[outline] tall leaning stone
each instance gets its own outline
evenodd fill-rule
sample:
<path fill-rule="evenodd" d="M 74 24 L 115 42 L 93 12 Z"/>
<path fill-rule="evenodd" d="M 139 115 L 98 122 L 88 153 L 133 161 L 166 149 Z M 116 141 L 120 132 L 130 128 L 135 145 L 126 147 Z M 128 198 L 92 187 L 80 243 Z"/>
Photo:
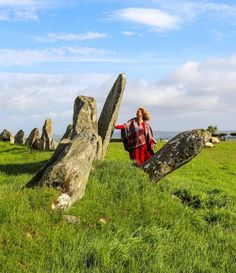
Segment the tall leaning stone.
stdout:
<path fill-rule="evenodd" d="M 24 143 L 24 131 L 23 130 L 19 130 L 15 136 L 15 138 L 14 143 L 17 144 L 23 145 Z"/>
<path fill-rule="evenodd" d="M 158 152 L 154 154 L 154 156 L 146 161 L 144 163 L 141 167 L 143 170 L 149 174 L 150 178 L 156 182 L 162 178 L 188 162 L 196 156 L 201 150 L 204 146 L 206 142 L 210 139 L 211 135 L 208 131 L 201 129 L 194 129 L 196 130 L 186 131 L 179 134 L 173 138 L 162 147 Z"/>
<path fill-rule="evenodd" d="M 73 125 L 73 136 L 69 139 L 62 139 L 52 157 L 46 164 L 29 182 L 27 186 L 42 185 L 46 185 L 50 187 L 54 187 L 60 190 L 62 199 L 65 201 L 60 209 L 67 209 L 77 200 L 83 197 L 88 179 L 92 166 L 93 161 L 97 158 L 99 138 L 100 138 L 97 133 L 96 104 L 95 100 L 90 97 L 81 96 L 76 98 L 74 106 Z M 58 207 L 56 203 L 54 207 Z"/>
<path fill-rule="evenodd" d="M 112 88 L 107 98 L 99 118 L 98 125 L 98 134 L 101 136 L 102 140 L 102 158 L 104 158 L 111 138 L 114 128 L 114 123 L 116 123 L 118 115 L 119 108 L 121 103 L 122 96 L 125 88 L 126 82 L 126 78 L 124 74 L 120 74 L 117 79 Z"/>

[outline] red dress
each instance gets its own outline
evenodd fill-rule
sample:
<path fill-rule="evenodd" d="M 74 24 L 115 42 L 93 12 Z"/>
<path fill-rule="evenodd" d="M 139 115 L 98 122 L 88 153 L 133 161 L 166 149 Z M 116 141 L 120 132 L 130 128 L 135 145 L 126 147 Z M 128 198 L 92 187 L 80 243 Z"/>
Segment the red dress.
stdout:
<path fill-rule="evenodd" d="M 154 154 L 152 150 L 148 149 L 147 143 L 129 151 L 129 155 L 131 160 L 135 160 L 138 165 L 141 165 Z M 116 125 L 115 128 L 118 129 L 123 129 L 126 127 L 123 125 Z M 140 124 L 142 125 L 144 131 L 146 131 L 144 122 Z"/>

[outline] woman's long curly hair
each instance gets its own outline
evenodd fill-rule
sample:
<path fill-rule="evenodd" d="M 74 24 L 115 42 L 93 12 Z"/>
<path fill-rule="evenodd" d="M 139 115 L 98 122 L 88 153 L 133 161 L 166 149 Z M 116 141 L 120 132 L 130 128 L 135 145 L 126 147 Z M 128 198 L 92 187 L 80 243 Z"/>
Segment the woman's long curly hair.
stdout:
<path fill-rule="evenodd" d="M 149 113 L 146 109 L 147 108 L 141 107 L 137 109 L 140 110 L 142 112 L 143 116 L 143 120 L 146 121 L 150 120 L 151 117 Z"/>

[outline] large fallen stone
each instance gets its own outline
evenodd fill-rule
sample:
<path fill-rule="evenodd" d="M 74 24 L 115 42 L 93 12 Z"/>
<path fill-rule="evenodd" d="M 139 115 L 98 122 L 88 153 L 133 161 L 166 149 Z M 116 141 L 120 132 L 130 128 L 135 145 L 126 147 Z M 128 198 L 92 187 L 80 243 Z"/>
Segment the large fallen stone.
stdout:
<path fill-rule="evenodd" d="M 73 125 L 73 133 L 71 139 L 62 139 L 52 157 L 46 164 L 29 182 L 26 186 L 45 185 L 59 189 L 63 194 L 67 194 L 70 198 L 63 198 L 63 208 L 60 201 L 58 209 L 68 209 L 73 203 L 75 201 L 79 199 L 84 195 L 87 182 L 92 166 L 93 161 L 101 154 L 101 146 L 99 146 L 99 141 L 101 144 L 101 139 L 97 132 L 96 103 L 94 99 L 90 97 L 81 96 L 76 98 L 74 106 Z M 57 208 L 57 203 L 53 206 Z"/>
<path fill-rule="evenodd" d="M 98 125 L 98 133 L 101 137 L 102 139 L 102 158 L 104 158 L 112 135 L 114 130 L 114 125 L 117 121 L 118 113 L 122 97 L 125 88 L 126 82 L 126 78 L 124 74 L 120 74 L 117 79 L 112 88 L 107 98 L 99 118 Z"/>
<path fill-rule="evenodd" d="M 140 167 L 149 174 L 150 178 L 156 182 L 162 178 L 188 162 L 193 158 L 201 151 L 205 144 L 210 139 L 211 135 L 208 131 L 201 129 L 194 129 L 196 130 L 186 131 L 179 134 L 173 138 L 167 143 L 156 153 L 155 153 L 153 157 L 144 162 L 144 164 Z"/>
<path fill-rule="evenodd" d="M 15 136 L 14 143 L 16 144 L 23 145 L 24 143 L 24 131 L 23 130 L 19 130 Z"/>
<path fill-rule="evenodd" d="M 7 130 L 5 129 L 1 132 L 0 137 L 0 141 L 4 141 L 12 143 L 14 143 L 14 135 L 10 132 Z"/>
<path fill-rule="evenodd" d="M 34 128 L 31 132 L 27 139 L 26 138 L 25 145 L 31 146 L 35 145 L 34 143 L 39 141 L 40 137 L 39 139 L 39 130 L 38 128 Z"/>

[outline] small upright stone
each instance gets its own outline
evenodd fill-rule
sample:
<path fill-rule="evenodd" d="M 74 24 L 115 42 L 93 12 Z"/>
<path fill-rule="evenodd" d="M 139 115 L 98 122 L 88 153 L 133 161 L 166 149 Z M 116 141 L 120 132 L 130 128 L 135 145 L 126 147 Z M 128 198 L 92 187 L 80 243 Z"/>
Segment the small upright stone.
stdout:
<path fill-rule="evenodd" d="M 74 104 L 73 123 L 73 130 L 71 140 L 84 130 L 96 130 L 97 132 L 98 124 L 97 119 L 96 102 L 94 98 L 86 96 L 78 96 L 75 100 Z"/>
<path fill-rule="evenodd" d="M 98 134 L 101 136 L 102 140 L 102 158 L 104 158 L 112 135 L 114 130 L 114 125 L 116 122 L 121 101 L 125 87 L 126 83 L 126 79 L 125 74 L 120 74 L 117 79 L 112 88 L 107 98 L 98 121 Z"/>
<path fill-rule="evenodd" d="M 44 125 L 42 129 L 42 134 L 41 139 L 40 150 L 51 150 L 53 146 L 53 142 L 52 125 L 52 120 L 50 119 L 46 119 Z"/>
<path fill-rule="evenodd" d="M 15 138 L 14 143 L 17 144 L 23 145 L 24 143 L 24 131 L 23 130 L 19 130 L 15 136 Z"/>
<path fill-rule="evenodd" d="M 33 146 L 33 145 L 37 140 L 38 142 L 39 136 L 39 130 L 38 128 L 34 128 L 31 132 L 27 139 L 26 140 L 25 145 L 32 146 Z"/>
<path fill-rule="evenodd" d="M 0 137 L 0 141 L 11 142 L 9 143 L 14 143 L 14 135 L 10 132 L 7 130 L 5 129 L 1 132 Z"/>

